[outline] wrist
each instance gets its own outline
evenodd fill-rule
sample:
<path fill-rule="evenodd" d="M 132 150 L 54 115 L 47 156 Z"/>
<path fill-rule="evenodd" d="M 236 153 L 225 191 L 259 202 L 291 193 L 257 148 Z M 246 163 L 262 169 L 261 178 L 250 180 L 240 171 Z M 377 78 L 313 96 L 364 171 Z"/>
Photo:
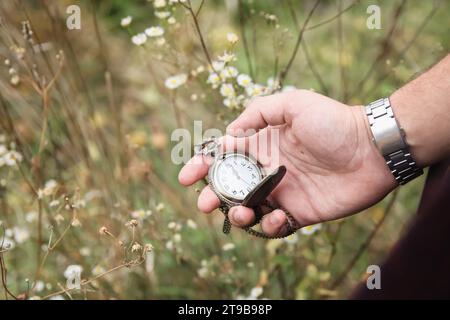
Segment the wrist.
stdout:
<path fill-rule="evenodd" d="M 414 97 L 408 96 L 408 93 L 402 90 L 398 90 L 390 96 L 391 106 L 398 123 L 405 133 L 405 139 L 409 147 L 410 151 L 418 166 L 423 168 L 435 163 L 439 158 L 439 151 L 444 151 L 434 147 L 439 138 L 433 134 L 434 130 L 429 127 L 432 123 L 426 123 L 426 121 L 433 121 L 424 114 L 430 111 L 425 108 L 426 104 L 420 102 L 420 97 Z M 419 109 L 414 106 L 418 104 L 424 107 Z"/>
<path fill-rule="evenodd" d="M 382 98 L 368 104 L 365 109 L 373 138 L 373 142 L 376 144 L 379 151 L 384 158 L 392 174 L 399 183 L 403 185 L 419 176 L 423 174 L 423 170 L 417 166 L 416 162 L 412 156 L 410 149 L 405 139 L 405 131 L 400 126 L 393 111 L 389 98 Z"/>
<path fill-rule="evenodd" d="M 390 97 L 392 108 L 398 122 L 404 130 L 406 135 L 406 140 L 410 147 L 411 153 L 419 166 L 424 167 L 434 164 L 450 156 L 450 83 L 448 75 L 450 74 L 450 54 L 428 71 L 395 92 Z"/>
<path fill-rule="evenodd" d="M 356 121 L 358 130 L 358 137 L 360 153 L 363 154 L 364 163 L 372 168 L 374 174 L 379 177 L 383 177 L 386 188 L 390 190 L 394 188 L 397 184 L 397 182 L 386 163 L 386 161 L 374 142 L 372 133 L 366 112 L 365 106 L 358 105 L 360 106 L 354 106 L 350 108 Z"/>

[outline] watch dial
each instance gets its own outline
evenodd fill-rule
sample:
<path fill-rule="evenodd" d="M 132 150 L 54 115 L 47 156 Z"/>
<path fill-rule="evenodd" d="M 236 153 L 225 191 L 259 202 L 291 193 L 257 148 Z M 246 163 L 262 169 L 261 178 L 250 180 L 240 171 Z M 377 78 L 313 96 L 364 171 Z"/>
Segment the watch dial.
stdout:
<path fill-rule="evenodd" d="M 213 173 L 214 184 L 217 190 L 227 197 L 239 200 L 243 200 L 254 187 L 262 180 L 263 176 L 262 171 L 254 161 L 242 154 L 233 153 L 224 155 L 222 159 L 217 164 Z"/>

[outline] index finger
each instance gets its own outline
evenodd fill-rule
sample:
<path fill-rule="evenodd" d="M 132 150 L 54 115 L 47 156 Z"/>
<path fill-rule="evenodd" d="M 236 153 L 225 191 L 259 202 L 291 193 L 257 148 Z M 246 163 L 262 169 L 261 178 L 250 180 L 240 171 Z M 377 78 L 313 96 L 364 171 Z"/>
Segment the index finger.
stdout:
<path fill-rule="evenodd" d="M 247 135 L 246 130 L 252 129 L 257 130 L 262 129 L 268 126 L 272 126 L 281 125 L 289 122 L 289 105 L 288 101 L 296 98 L 295 94 L 288 92 L 265 96 L 257 97 L 250 101 L 250 102 L 242 114 L 227 127 L 227 133 L 234 136 L 239 136 L 241 132 L 245 136 Z"/>
<path fill-rule="evenodd" d="M 184 165 L 179 174 L 178 177 L 180 184 L 185 186 L 189 186 L 193 184 L 206 176 L 208 172 L 209 167 L 207 159 L 202 155 L 196 155 L 192 158 Z"/>

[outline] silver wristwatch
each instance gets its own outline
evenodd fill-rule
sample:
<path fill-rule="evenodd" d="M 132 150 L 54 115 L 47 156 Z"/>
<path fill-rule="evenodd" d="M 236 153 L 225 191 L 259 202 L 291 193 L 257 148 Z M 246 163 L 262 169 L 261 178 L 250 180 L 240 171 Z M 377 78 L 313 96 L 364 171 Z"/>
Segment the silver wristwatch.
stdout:
<path fill-rule="evenodd" d="M 402 185 L 423 174 L 423 170 L 417 167 L 415 162 L 409 150 L 409 148 L 405 140 L 405 134 L 402 128 L 401 129 L 396 120 L 388 98 L 382 98 L 371 103 L 365 107 L 372 134 L 373 134 L 373 140 L 385 159 L 388 166 L 398 183 Z"/>

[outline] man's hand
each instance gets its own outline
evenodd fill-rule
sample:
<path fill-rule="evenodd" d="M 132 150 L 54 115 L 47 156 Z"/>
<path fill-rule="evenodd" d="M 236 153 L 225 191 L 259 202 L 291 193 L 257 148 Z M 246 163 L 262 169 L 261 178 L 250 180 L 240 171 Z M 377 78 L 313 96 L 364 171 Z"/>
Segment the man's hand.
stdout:
<path fill-rule="evenodd" d="M 261 157 L 259 148 L 252 148 L 252 143 L 262 135 L 270 135 L 273 130 L 279 129 L 279 163 L 287 166 L 287 173 L 280 184 L 271 194 L 271 200 L 291 213 L 301 226 L 341 218 L 358 212 L 374 204 L 380 200 L 395 187 L 396 183 L 383 158 L 372 141 L 369 127 L 362 107 L 351 107 L 316 93 L 304 90 L 298 90 L 254 99 L 237 119 L 227 127 L 227 133 L 233 137 L 248 129 L 260 130 L 255 135 L 243 138 L 227 137 L 223 139 L 228 148 L 243 139 L 250 147 L 249 152 L 257 159 Z M 180 171 L 179 180 L 182 185 L 191 185 L 205 176 L 209 167 L 205 161 L 195 157 Z M 281 210 L 276 210 L 264 216 L 261 225 L 267 235 L 283 235 L 286 216 Z M 254 220 L 253 210 L 242 206 L 232 207 L 229 213 L 230 221 L 237 226 L 246 226 Z M 204 212 L 210 212 L 219 206 L 219 200 L 209 187 L 205 187 L 198 198 L 198 208 Z M 270 170 L 275 164 L 270 162 L 262 164 Z"/>

